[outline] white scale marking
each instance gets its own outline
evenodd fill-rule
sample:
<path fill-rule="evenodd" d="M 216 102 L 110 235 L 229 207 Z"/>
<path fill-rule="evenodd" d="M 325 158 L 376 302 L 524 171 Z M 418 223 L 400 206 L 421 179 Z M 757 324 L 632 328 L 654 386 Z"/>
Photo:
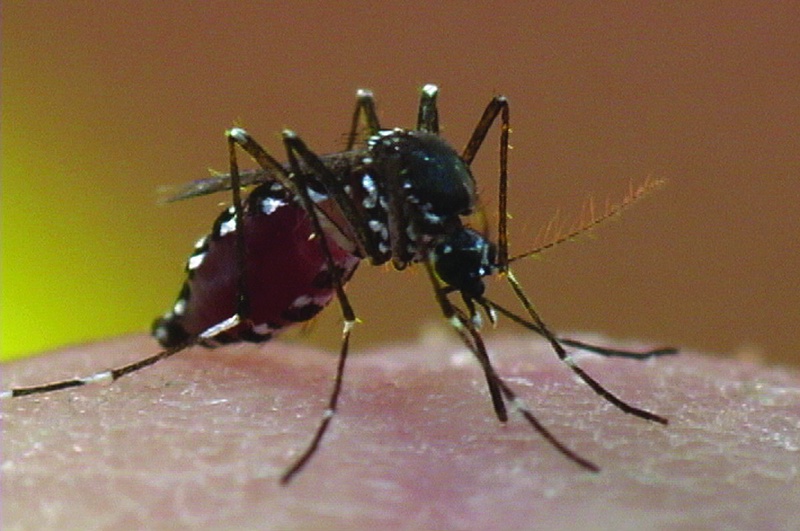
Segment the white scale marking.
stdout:
<path fill-rule="evenodd" d="M 262 201 L 261 206 L 262 211 L 265 215 L 269 215 L 273 213 L 286 204 L 283 200 L 267 197 Z"/>
<path fill-rule="evenodd" d="M 173 309 L 173 313 L 178 316 L 182 316 L 185 312 L 186 308 L 186 300 L 184 299 L 178 299 L 175 303 Z"/>
<path fill-rule="evenodd" d="M 261 323 L 252 327 L 253 332 L 260 335 L 266 335 L 271 333 L 276 330 L 265 323 Z"/>
<path fill-rule="evenodd" d="M 308 192 L 309 198 L 313 201 L 311 202 L 317 203 L 317 204 L 327 200 L 328 196 L 317 192 L 310 188 L 308 188 Z"/>
<path fill-rule="evenodd" d="M 187 268 L 190 270 L 194 270 L 198 268 L 202 263 L 207 253 L 200 253 L 198 254 L 191 255 L 188 261 Z"/>
<path fill-rule="evenodd" d="M 199 339 L 210 339 L 219 334 L 237 326 L 240 322 L 240 318 L 238 314 L 234 314 L 234 315 L 223 321 L 209 328 L 200 334 L 199 335 Z"/>
<path fill-rule="evenodd" d="M 236 217 L 232 217 L 220 225 L 218 237 L 222 237 L 230 233 L 235 232 L 236 228 Z"/>
<path fill-rule="evenodd" d="M 243 128 L 234 127 L 228 131 L 228 135 L 233 138 L 240 143 L 245 143 L 249 137 L 249 135 Z"/>

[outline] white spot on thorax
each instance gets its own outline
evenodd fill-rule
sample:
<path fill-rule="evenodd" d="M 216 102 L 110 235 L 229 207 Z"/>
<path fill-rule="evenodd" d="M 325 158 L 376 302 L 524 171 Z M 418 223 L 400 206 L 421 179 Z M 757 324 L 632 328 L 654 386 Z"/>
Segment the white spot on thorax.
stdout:
<path fill-rule="evenodd" d="M 367 195 L 362 202 L 364 208 L 371 209 L 377 205 L 378 199 L 378 191 L 373 178 L 369 174 L 365 174 L 362 178 L 362 186 Z"/>

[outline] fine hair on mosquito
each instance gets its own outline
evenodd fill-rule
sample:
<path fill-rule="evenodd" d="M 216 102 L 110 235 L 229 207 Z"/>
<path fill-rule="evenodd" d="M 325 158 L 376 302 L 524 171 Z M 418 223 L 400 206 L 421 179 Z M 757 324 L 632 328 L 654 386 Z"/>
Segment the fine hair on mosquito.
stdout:
<path fill-rule="evenodd" d="M 629 404 L 605 388 L 575 363 L 566 349 L 586 350 L 599 355 L 641 360 L 678 352 L 670 347 L 637 352 L 604 347 L 557 336 L 544 322 L 511 270 L 510 264 L 580 235 L 615 215 L 661 183 L 653 180 L 631 190 L 626 198 L 533 250 L 510 256 L 507 235 L 508 162 L 510 119 L 508 99 L 498 95 L 488 103 L 464 149 L 459 153 L 439 136 L 438 87 L 429 84 L 422 87 L 415 129 L 381 127 L 372 92 L 359 89 L 344 151 L 318 155 L 293 131 L 284 129 L 282 136 L 287 162 L 279 162 L 242 128 L 235 127 L 226 132 L 230 172 L 186 184 L 167 200 L 176 201 L 228 190 L 233 204 L 219 215 L 209 234 L 197 242 L 186 264 L 187 277 L 172 308 L 154 322 L 152 333 L 164 349 L 147 358 L 90 376 L 7 390 L 0 397 L 8 398 L 45 393 L 96 383 L 109 383 L 197 345 L 208 347 L 243 341 L 261 343 L 293 324 L 309 321 L 334 299 L 338 301 L 344 323 L 335 377 L 327 406 L 310 442 L 280 478 L 283 485 L 289 483 L 315 455 L 336 412 L 356 313 L 344 288 L 362 260 L 374 265 L 389 263 L 398 271 L 419 263 L 425 270 L 441 313 L 482 367 L 495 415 L 502 422 L 507 422 L 509 406 L 560 453 L 584 469 L 597 473 L 599 467 L 561 443 L 533 414 L 493 366 L 480 329 L 483 316 L 495 325 L 499 315 L 545 338 L 559 359 L 596 393 L 625 413 L 666 426 L 666 418 Z M 470 167 L 494 123 L 500 127 L 497 241 L 490 241 L 487 231 L 471 228 L 467 218 L 481 209 Z M 485 296 L 484 278 L 493 275 L 505 280 L 521 306 L 518 313 Z M 259 165 L 254 170 L 239 170 L 238 151 L 243 151 Z M 241 191 L 253 187 L 246 197 Z"/>

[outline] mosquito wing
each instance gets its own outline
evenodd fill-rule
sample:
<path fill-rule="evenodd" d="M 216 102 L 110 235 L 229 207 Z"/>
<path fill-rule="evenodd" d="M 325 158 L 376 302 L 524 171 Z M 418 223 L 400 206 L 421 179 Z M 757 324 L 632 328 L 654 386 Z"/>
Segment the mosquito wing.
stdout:
<path fill-rule="evenodd" d="M 210 177 L 193 181 L 182 185 L 164 186 L 159 188 L 160 203 L 170 203 L 207 195 L 231 189 L 231 179 L 230 174 L 222 173 L 216 173 Z M 240 171 L 240 179 L 242 187 L 269 182 L 276 182 L 273 174 L 262 169 Z"/>

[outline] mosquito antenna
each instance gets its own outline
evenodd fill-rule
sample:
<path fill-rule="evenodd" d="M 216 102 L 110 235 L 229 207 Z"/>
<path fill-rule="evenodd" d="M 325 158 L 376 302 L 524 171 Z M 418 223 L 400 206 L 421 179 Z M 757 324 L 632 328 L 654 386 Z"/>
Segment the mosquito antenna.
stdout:
<path fill-rule="evenodd" d="M 588 208 L 584 206 L 584 214 L 588 209 L 588 219 L 582 219 L 565 233 L 557 234 L 553 239 L 529 251 L 508 258 L 509 263 L 541 253 L 560 244 L 574 239 L 579 236 L 588 232 L 603 223 L 617 216 L 622 212 L 644 197 L 665 184 L 666 180 L 648 178 L 640 185 L 634 188 L 632 184 L 627 195 L 618 204 L 607 205 L 602 213 L 596 214 L 594 210 L 594 205 L 592 201 L 588 201 Z M 552 220 L 544 234 L 550 233 L 553 224 Z"/>

